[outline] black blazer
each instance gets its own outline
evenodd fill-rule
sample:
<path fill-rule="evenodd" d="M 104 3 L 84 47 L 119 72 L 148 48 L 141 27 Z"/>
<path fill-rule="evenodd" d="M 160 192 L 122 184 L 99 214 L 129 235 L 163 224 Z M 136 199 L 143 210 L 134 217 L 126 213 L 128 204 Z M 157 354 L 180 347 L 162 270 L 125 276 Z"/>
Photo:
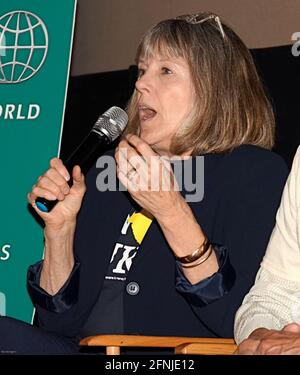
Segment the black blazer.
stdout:
<path fill-rule="evenodd" d="M 231 263 L 236 271 L 236 281 L 229 293 L 215 302 L 204 306 L 195 299 L 178 292 L 175 286 L 175 259 L 157 223 L 153 222 L 140 248 L 140 254 L 130 270 L 126 283 L 137 282 L 140 288 L 138 295 L 130 295 L 124 289 L 124 317 L 125 333 L 133 334 L 154 335 L 220 337 L 233 337 L 233 326 L 235 313 L 253 283 L 275 222 L 275 217 L 288 171 L 284 162 L 278 155 L 255 146 L 242 145 L 230 153 L 218 154 L 209 154 L 204 156 L 205 173 L 204 186 L 204 198 L 201 202 L 189 203 L 199 223 L 211 242 L 227 246 Z M 49 331 L 72 337 L 77 337 L 98 297 L 111 256 L 114 245 L 117 240 L 124 221 L 134 204 L 127 192 L 98 192 L 96 185 L 96 179 L 99 172 L 94 166 L 88 174 L 86 178 L 88 188 L 78 217 L 74 249 L 76 257 L 80 264 L 79 269 L 78 301 L 64 312 L 56 313 L 41 307 L 35 299 L 40 326 Z M 71 284 L 74 292 L 74 284 L 69 280 L 63 289 L 67 296 Z"/>

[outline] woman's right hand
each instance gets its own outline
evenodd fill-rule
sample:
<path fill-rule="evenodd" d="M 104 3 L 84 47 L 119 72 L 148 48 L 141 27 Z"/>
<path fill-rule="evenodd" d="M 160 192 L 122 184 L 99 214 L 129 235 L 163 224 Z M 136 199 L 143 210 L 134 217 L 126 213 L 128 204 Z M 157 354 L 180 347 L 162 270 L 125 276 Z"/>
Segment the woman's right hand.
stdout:
<path fill-rule="evenodd" d="M 50 167 L 43 175 L 38 178 L 37 183 L 33 185 L 32 190 L 28 195 L 28 199 L 31 204 L 40 217 L 44 220 L 46 226 L 45 230 L 56 231 L 61 229 L 65 226 L 75 223 L 77 214 L 80 209 L 86 189 L 84 178 L 79 166 L 75 166 L 72 172 L 73 185 L 70 189 L 68 182 L 71 177 L 63 163 L 59 158 L 53 158 L 50 162 Z M 42 197 L 48 200 L 57 200 L 59 201 L 49 213 L 42 212 L 36 206 L 35 201 L 37 197 Z"/>

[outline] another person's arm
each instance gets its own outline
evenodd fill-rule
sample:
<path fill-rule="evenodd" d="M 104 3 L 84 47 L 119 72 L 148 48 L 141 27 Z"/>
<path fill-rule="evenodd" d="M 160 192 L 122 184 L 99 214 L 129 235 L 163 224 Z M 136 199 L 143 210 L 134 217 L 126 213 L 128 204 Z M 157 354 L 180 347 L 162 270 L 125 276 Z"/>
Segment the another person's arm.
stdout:
<path fill-rule="evenodd" d="M 280 206 L 276 218 L 276 223 L 268 247 L 255 283 L 237 313 L 235 321 L 235 336 L 238 344 L 249 337 L 251 339 L 244 341 L 239 352 L 266 352 L 276 345 L 274 341 L 267 339 L 272 333 L 274 339 L 274 329 L 277 333 L 276 339 L 279 345 L 283 338 L 282 333 L 285 326 L 290 323 L 300 323 L 300 272 L 299 222 L 299 212 L 298 208 L 300 201 L 299 197 L 300 191 L 300 148 L 295 157 L 290 175 L 285 186 Z M 286 331 L 284 331 L 284 340 L 287 340 Z M 255 339 L 255 345 L 251 341 Z M 291 340 L 295 339 L 294 334 Z M 261 340 L 263 344 L 259 346 Z"/>
<path fill-rule="evenodd" d="M 239 346 L 236 354 L 279 354 L 288 350 L 293 350 L 291 354 L 300 354 L 300 292 L 300 282 L 291 281 L 277 276 L 261 267 L 256 278 L 255 284 L 245 298 L 242 305 L 236 314 L 235 325 L 235 338 Z"/>

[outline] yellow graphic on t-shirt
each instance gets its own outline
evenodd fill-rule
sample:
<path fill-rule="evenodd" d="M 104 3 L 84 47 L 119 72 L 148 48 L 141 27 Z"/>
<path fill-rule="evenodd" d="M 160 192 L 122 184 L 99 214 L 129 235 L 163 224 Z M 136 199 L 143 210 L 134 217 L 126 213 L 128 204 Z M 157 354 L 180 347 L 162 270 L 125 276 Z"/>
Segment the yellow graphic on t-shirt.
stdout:
<path fill-rule="evenodd" d="M 144 210 L 141 210 L 143 211 L 137 213 L 133 213 L 128 219 L 128 222 L 131 223 L 132 230 L 136 241 L 140 244 L 142 243 L 143 239 L 147 232 L 153 220 L 153 216 Z"/>

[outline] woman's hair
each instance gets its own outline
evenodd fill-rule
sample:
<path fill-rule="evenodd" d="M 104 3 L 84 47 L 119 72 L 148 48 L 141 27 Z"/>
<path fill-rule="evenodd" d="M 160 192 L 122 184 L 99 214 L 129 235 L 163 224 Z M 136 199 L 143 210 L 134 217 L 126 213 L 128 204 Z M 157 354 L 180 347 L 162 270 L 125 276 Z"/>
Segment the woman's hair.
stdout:
<path fill-rule="evenodd" d="M 160 22 L 148 31 L 140 42 L 137 52 L 136 60 L 150 58 L 154 55 L 159 54 L 169 57 L 179 57 L 184 58 L 189 67 L 196 95 L 196 101 L 193 110 L 174 136 L 171 143 L 171 153 L 179 155 L 186 151 L 193 150 L 191 155 L 196 155 L 208 153 L 217 153 L 229 151 L 242 144 L 250 144 L 271 149 L 274 143 L 274 132 L 275 124 L 273 111 L 257 72 L 250 52 L 234 31 L 225 24 L 220 22 L 219 16 L 209 13 L 201 13 L 194 15 L 182 16 Z M 139 122 L 137 105 L 138 95 L 136 89 L 128 105 L 129 122 L 125 132 L 139 134 Z"/>

